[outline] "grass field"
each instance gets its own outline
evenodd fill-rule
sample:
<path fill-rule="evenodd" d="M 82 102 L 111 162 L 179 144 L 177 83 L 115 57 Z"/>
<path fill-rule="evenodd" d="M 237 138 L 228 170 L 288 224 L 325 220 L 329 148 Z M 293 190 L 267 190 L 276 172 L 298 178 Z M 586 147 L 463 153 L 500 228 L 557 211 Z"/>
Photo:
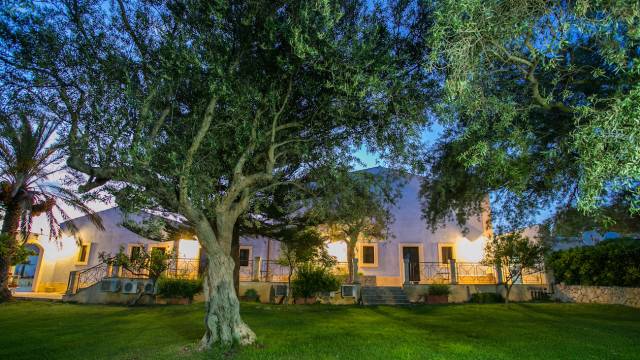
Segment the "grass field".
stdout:
<path fill-rule="evenodd" d="M 252 359 L 517 359 L 640 359 L 640 310 L 619 306 L 563 304 L 462 305 L 401 307 L 311 306 L 275 306 L 255 304 L 243 304 L 242 312 L 245 319 L 258 335 L 258 342 L 255 346 L 227 351 L 216 350 L 206 353 L 197 352 L 194 347 L 203 332 L 202 313 L 204 305 L 141 307 L 97 306 L 18 301 L 0 306 L 0 359 L 190 359 L 213 358 Z"/>

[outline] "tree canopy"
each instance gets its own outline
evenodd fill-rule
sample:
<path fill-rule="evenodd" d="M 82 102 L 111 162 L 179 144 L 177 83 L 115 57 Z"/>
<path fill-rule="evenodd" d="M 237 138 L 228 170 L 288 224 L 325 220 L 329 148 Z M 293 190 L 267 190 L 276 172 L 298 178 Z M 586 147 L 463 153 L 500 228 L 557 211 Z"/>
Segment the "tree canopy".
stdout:
<path fill-rule="evenodd" d="M 353 148 L 364 146 L 387 157 L 402 158 L 416 145 L 433 82 L 418 65 L 425 57 L 424 50 L 417 45 L 422 39 L 384 7 L 358 2 L 322 1 L 278 1 L 266 2 L 236 1 L 204 2 L 143 1 L 46 1 L 19 12 L 5 7 L 1 25 L 3 81 L 15 90 L 38 91 L 66 126 L 61 134 L 67 146 L 69 167 L 89 177 L 80 190 L 106 189 L 115 195 L 117 202 L 133 207 L 162 209 L 182 215 L 192 224 L 210 262 L 204 284 L 207 302 L 207 331 L 201 343 L 204 348 L 216 342 L 250 344 L 256 337 L 241 319 L 232 280 L 233 261 L 230 257 L 233 228 L 254 199 L 267 194 L 276 187 L 333 175 L 332 168 L 349 165 Z"/>
<path fill-rule="evenodd" d="M 435 15 L 428 42 L 432 49 L 428 67 L 443 74 L 444 100 L 438 110 L 438 119 L 444 126 L 444 133 L 430 153 L 429 160 L 432 176 L 425 182 L 424 191 L 428 204 L 424 213 L 431 226 L 439 224 L 453 212 L 461 222 L 467 212 L 479 212 L 485 194 L 492 193 L 494 215 L 503 217 L 512 224 L 529 220 L 542 209 L 575 207 L 584 214 L 606 216 L 606 212 L 600 212 L 623 194 L 628 212 L 637 212 L 640 204 L 640 157 L 640 114 L 637 107 L 640 81 L 639 32 L 640 12 L 636 1 L 504 1 L 446 0 L 433 3 Z"/>

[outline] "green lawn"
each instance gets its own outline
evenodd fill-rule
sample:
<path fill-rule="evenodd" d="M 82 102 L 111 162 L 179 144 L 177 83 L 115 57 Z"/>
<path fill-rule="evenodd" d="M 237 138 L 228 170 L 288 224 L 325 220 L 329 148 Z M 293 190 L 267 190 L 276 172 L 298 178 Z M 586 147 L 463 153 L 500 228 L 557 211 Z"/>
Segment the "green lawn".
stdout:
<path fill-rule="evenodd" d="M 547 359 L 636 359 L 640 357 L 640 310 L 619 306 L 560 304 L 473 305 L 421 306 L 407 308 L 391 307 L 319 306 L 271 306 L 255 304 L 243 304 L 243 316 L 258 335 L 258 345 L 223 353 L 225 358 L 242 359 Z M 128 307 L 79 305 L 33 302 L 16 302 L 0 305 L 0 359 L 116 359 L 185 358 L 192 359 L 220 357 L 221 352 L 201 353 L 194 350 L 195 344 L 203 332 L 202 303 L 189 306 Z"/>

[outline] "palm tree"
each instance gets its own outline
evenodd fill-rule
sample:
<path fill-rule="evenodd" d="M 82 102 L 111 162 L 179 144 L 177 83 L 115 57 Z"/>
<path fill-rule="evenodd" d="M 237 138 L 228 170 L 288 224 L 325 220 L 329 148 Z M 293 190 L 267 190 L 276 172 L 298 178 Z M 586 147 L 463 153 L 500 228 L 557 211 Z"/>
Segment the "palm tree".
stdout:
<path fill-rule="evenodd" d="M 0 234 L 0 302 L 10 299 L 11 294 L 8 288 L 8 275 L 16 254 L 27 239 L 34 218 L 40 215 L 45 215 L 48 221 L 51 238 L 58 239 L 61 235 L 59 218 L 67 222 L 70 218 L 61 205 L 76 209 L 87 215 L 102 230 L 102 225 L 99 217 L 73 192 L 47 180 L 49 176 L 61 170 L 64 155 L 61 145 L 52 140 L 59 123 L 43 119 L 36 119 L 29 113 L 9 114 L 3 111 L 0 115 L 0 205 L 4 213 L 3 222 Z M 69 222 L 70 231 L 76 231 L 73 223 Z"/>

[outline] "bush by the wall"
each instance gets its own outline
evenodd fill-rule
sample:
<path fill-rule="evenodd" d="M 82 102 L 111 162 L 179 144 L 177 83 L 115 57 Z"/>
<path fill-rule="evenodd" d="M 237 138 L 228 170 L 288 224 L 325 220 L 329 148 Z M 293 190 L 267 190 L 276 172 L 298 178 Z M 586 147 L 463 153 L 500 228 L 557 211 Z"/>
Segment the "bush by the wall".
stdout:
<path fill-rule="evenodd" d="M 315 266 L 310 264 L 307 264 L 300 267 L 291 285 L 293 294 L 296 297 L 312 297 L 321 292 L 335 291 L 339 289 L 340 285 L 340 282 L 338 278 L 329 272 L 329 270 L 324 268 Z"/>
<path fill-rule="evenodd" d="M 432 284 L 434 285 L 430 285 L 427 291 L 427 295 L 438 296 L 447 296 L 449 295 L 451 291 L 449 285 L 443 284 Z"/>
<path fill-rule="evenodd" d="M 469 302 L 474 303 L 500 303 L 504 302 L 504 299 L 500 294 L 496 293 L 473 293 L 470 298 Z"/>
<path fill-rule="evenodd" d="M 258 293 L 255 289 L 251 288 L 250 288 L 245 291 L 243 298 L 248 301 L 259 301 L 259 297 L 260 298 Z"/>
<path fill-rule="evenodd" d="M 547 261 L 547 268 L 552 270 L 557 283 L 563 283 L 570 285 L 620 286 L 635 287 L 640 286 L 640 240 L 630 239 L 613 239 L 604 241 L 594 246 L 579 247 L 553 252 Z"/>
<path fill-rule="evenodd" d="M 157 282 L 157 294 L 166 298 L 187 298 L 192 299 L 197 294 L 202 291 L 202 279 L 193 280 L 168 278 L 160 278 Z"/>

